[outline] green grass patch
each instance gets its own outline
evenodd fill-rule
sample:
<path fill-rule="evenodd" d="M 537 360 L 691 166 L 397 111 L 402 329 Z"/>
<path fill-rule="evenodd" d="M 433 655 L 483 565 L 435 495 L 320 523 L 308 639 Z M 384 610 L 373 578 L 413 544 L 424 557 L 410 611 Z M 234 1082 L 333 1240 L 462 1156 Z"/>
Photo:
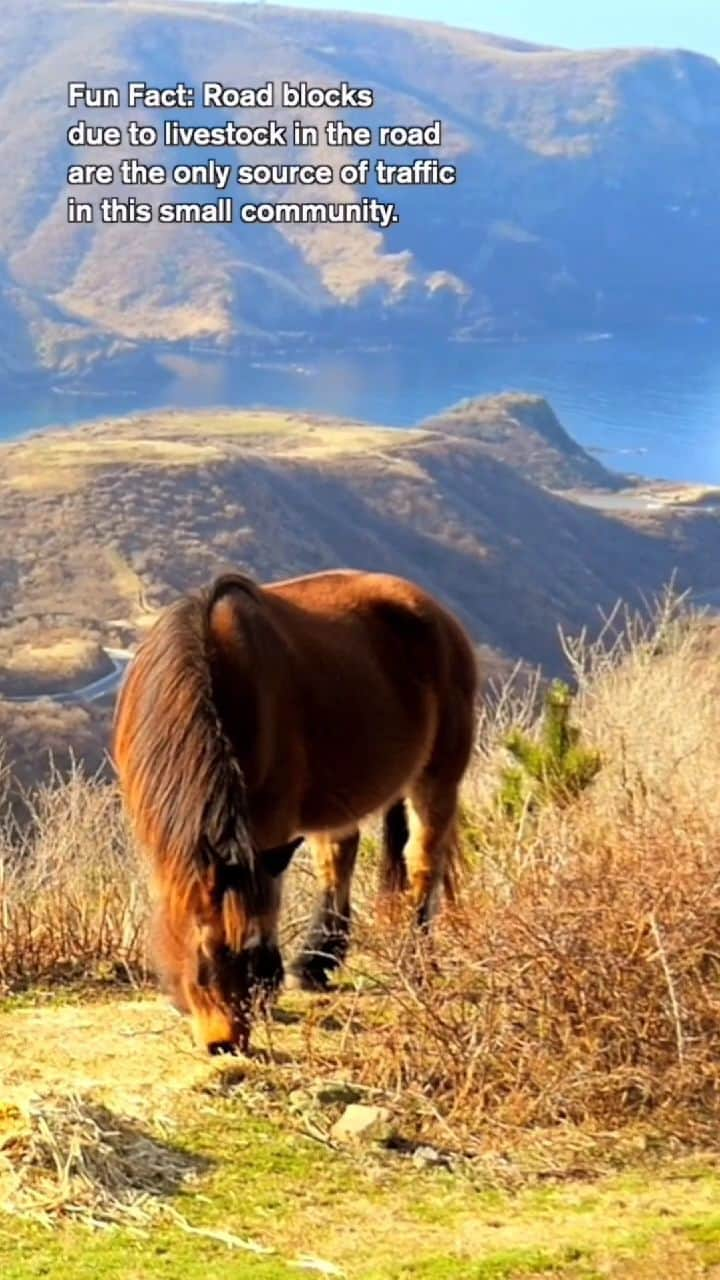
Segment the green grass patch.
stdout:
<path fill-rule="evenodd" d="M 720 1212 L 711 1215 L 689 1220 L 681 1224 L 681 1231 L 687 1239 L 691 1242 L 705 1267 L 720 1266 Z"/>
<path fill-rule="evenodd" d="M 310 1273 L 298 1265 L 308 1258 L 331 1264 L 351 1280 L 506 1280 L 549 1275 L 587 1280 L 595 1274 L 645 1277 L 641 1260 L 679 1237 L 687 1248 L 672 1275 L 678 1280 L 720 1260 L 720 1216 L 710 1208 L 720 1197 L 720 1178 L 711 1162 L 605 1178 L 596 1183 L 568 1183 L 510 1193 L 476 1185 L 471 1174 L 417 1169 L 409 1159 L 390 1151 L 338 1152 L 293 1130 L 289 1124 L 248 1112 L 239 1087 L 227 1097 L 195 1089 L 184 1097 L 172 1142 L 189 1155 L 200 1157 L 206 1172 L 167 1203 L 202 1235 L 187 1234 L 179 1224 L 163 1218 L 141 1230 L 125 1227 L 94 1231 L 65 1222 L 52 1230 L 0 1215 L 0 1274 L 7 1280 L 60 1275 L 76 1280 L 104 1277 L 132 1280 L 151 1275 L 183 1280 L 278 1280 Z M 211 1237 L 217 1231 L 255 1241 L 276 1252 L 264 1257 L 230 1247 Z"/>

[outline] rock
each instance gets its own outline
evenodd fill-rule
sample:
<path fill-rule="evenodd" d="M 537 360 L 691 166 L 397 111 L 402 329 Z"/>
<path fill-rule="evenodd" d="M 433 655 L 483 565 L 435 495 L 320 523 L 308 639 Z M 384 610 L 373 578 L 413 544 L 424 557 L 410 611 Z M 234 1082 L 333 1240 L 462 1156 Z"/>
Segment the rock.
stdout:
<path fill-rule="evenodd" d="M 288 1102 L 291 1110 L 305 1112 L 315 1109 L 320 1109 L 344 1106 L 356 1102 L 362 1098 L 362 1092 L 360 1088 L 347 1083 L 332 1082 L 321 1082 L 302 1088 L 295 1088 L 288 1094 Z"/>
<path fill-rule="evenodd" d="M 288 1096 L 288 1103 L 291 1111 L 302 1112 L 308 1110 L 312 1104 L 312 1098 L 308 1090 L 300 1088 L 296 1088 L 291 1091 Z"/>
<path fill-rule="evenodd" d="M 314 1101 L 319 1107 L 328 1107 L 338 1104 L 350 1105 L 357 1102 L 362 1096 L 362 1091 L 358 1088 L 349 1084 L 331 1082 L 316 1086 L 313 1091 Z"/>
<path fill-rule="evenodd" d="M 349 1143 L 362 1143 L 387 1142 L 392 1136 L 390 1113 L 387 1108 L 354 1103 L 347 1106 L 342 1115 L 330 1130 L 330 1137 L 335 1141 Z"/>
<path fill-rule="evenodd" d="M 447 1165 L 447 1158 L 440 1152 L 431 1146 L 419 1146 L 412 1153 L 412 1161 L 415 1166 L 419 1168 L 427 1168 Z"/>

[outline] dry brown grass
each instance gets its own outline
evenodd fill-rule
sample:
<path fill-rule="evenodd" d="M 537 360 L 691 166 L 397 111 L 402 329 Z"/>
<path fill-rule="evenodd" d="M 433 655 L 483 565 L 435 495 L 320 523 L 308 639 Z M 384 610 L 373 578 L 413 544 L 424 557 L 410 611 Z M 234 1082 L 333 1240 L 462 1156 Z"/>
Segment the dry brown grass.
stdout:
<path fill-rule="evenodd" d="M 176 467 L 187 468 L 221 460 L 222 453 L 213 446 L 181 441 L 166 441 L 135 436 L 131 439 L 114 439 L 109 437 L 98 443 L 96 438 L 73 440 L 50 435 L 35 437 L 14 456 L 4 480 L 8 487 L 26 494 L 59 493 L 73 492 L 89 484 L 94 474 L 107 467 L 138 466 L 165 469 Z"/>
<path fill-rule="evenodd" d="M 45 982 L 105 982 L 118 979 L 140 984 L 146 976 L 144 953 L 145 892 L 134 859 L 115 790 L 99 779 L 88 778 L 76 767 L 67 778 L 56 774 L 27 797 L 22 822 L 9 812 L 0 830 L 0 991 L 14 991 Z"/>
<path fill-rule="evenodd" d="M 10 1104 L 0 1110 L 0 1203 L 3 1210 L 50 1225 L 60 1216 L 94 1227 L 125 1223 L 145 1226 L 164 1206 L 163 1197 L 174 1192 L 197 1171 L 199 1163 L 143 1132 L 138 1125 L 114 1115 L 95 1099 L 74 1094 L 36 1096 L 21 1105 Z"/>
<path fill-rule="evenodd" d="M 423 949 L 399 920 L 378 919 L 373 845 L 368 843 L 357 884 L 355 945 L 344 983 L 333 997 L 304 1005 L 300 1034 L 275 1028 L 272 1037 L 304 1076 L 356 1081 L 402 1106 L 406 1132 L 470 1153 L 512 1150 L 522 1143 L 540 1169 L 554 1168 L 557 1135 L 566 1145 L 563 1162 L 595 1164 L 602 1146 L 714 1141 L 720 1110 L 720 867 L 716 846 L 720 821 L 720 672 L 715 627 L 668 596 L 649 620 L 616 614 L 599 644 L 566 643 L 579 690 L 573 715 L 586 743 L 601 751 L 602 767 L 595 781 L 574 803 L 527 813 L 518 825 L 501 814 L 493 801 L 506 757 L 502 743 L 510 724 L 536 731 L 537 687 L 499 690 L 484 715 L 476 761 L 465 799 L 465 839 L 471 865 L 461 904 L 439 920 L 430 949 Z M 9 990 L 36 981 L 107 973 L 143 979 L 142 928 L 145 908 L 112 788 L 75 777 L 38 792 L 28 833 L 5 838 L 0 925 L 0 979 Z M 292 874 L 286 906 L 286 947 L 303 929 L 309 904 L 307 862 L 302 858 Z"/>
<path fill-rule="evenodd" d="M 552 483 L 562 484 L 559 468 L 570 442 L 556 449 L 532 428 L 536 417 L 551 432 L 553 419 L 541 400 L 494 398 L 477 430 L 463 423 L 436 430 L 397 431 L 308 414 L 276 414 L 261 411 L 145 414 L 21 441 L 0 450 L 0 529 L 8 560 L 0 577 L 0 604 L 8 629 L 21 628 L 31 643 L 51 630 L 69 636 L 89 635 L 110 647 L 132 647 L 144 618 L 184 592 L 200 587 L 225 568 L 242 567 L 264 582 L 348 563 L 416 577 L 460 616 L 486 646 L 554 667 L 559 659 L 554 625 L 577 629 L 621 595 L 658 589 L 673 567 L 699 590 L 713 589 L 713 528 L 702 513 L 638 515 L 638 508 L 606 513 L 533 489 L 516 472 L 522 454 L 536 479 L 540 448 Z M 29 737 L 11 721 L 28 713 L 0 706 L 0 736 L 13 738 L 24 754 Z M 507 431 L 519 442 L 524 421 L 530 444 L 514 447 L 512 468 L 500 463 Z M 15 489 L 14 476 L 44 475 L 50 488 L 32 493 Z M 188 446 L 187 465 L 155 465 L 175 445 L 178 458 Z M 193 451 L 208 447 L 219 456 L 205 461 Z M 78 757 L 84 755 L 81 740 L 69 737 Z M 476 400 L 471 415 L 484 412 Z"/>

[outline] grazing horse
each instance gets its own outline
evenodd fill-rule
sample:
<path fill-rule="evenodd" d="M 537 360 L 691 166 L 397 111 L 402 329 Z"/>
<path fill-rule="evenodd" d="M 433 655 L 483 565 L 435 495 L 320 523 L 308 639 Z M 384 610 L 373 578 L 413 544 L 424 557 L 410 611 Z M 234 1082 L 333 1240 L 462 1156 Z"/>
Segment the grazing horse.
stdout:
<path fill-rule="evenodd" d="M 456 864 L 455 823 L 459 788 L 473 745 L 477 663 L 470 642 L 457 620 L 417 585 L 389 575 L 335 570 L 263 586 L 240 574 L 224 574 L 204 593 L 183 597 L 166 609 L 143 641 L 128 669 L 116 710 L 114 752 L 127 812 L 150 861 L 155 894 L 154 958 L 164 985 L 181 1011 L 190 1014 L 196 1040 L 214 1053 L 248 1045 L 252 994 L 278 986 L 283 976 L 277 932 L 282 876 L 298 844 L 310 839 L 322 893 L 308 938 L 291 971 L 301 985 L 320 988 L 345 955 L 349 937 L 351 881 L 359 842 L 359 821 L 376 811 L 384 812 L 384 887 L 409 889 L 421 926 L 428 922 L 443 883 L 450 888 Z"/>

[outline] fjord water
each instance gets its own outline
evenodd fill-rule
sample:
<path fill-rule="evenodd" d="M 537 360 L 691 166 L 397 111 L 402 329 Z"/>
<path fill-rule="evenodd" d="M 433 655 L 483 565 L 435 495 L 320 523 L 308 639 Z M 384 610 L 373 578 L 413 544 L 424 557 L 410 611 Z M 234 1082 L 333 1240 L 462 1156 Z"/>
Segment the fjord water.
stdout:
<path fill-rule="evenodd" d="M 0 439 L 14 438 L 36 429 L 166 407 L 199 409 L 222 405 L 238 407 L 263 406 L 346 416 L 401 427 L 411 425 L 465 397 L 516 389 L 546 395 L 568 432 L 609 466 L 650 477 L 720 484 L 720 332 L 698 323 L 640 336 L 591 334 L 584 337 L 483 344 L 440 342 L 431 350 L 385 348 L 328 354 L 274 356 L 245 360 L 237 353 L 220 357 L 204 354 L 168 360 L 165 380 L 158 385 L 109 395 L 82 391 L 17 392 L 0 405 Z"/>

